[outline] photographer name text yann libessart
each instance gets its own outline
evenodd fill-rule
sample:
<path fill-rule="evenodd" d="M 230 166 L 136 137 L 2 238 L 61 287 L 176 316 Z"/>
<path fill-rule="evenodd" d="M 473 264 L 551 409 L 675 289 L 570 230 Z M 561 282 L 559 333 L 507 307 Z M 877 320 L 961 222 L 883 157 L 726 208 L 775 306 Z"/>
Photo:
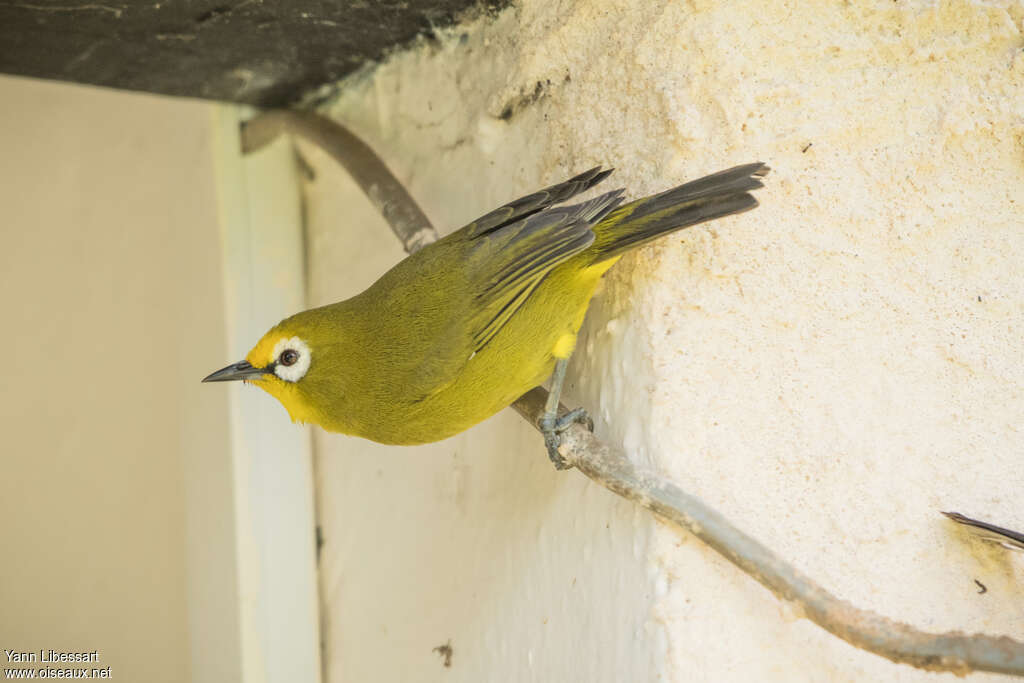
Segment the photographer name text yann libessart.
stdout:
<path fill-rule="evenodd" d="M 5 649 L 8 663 L 47 663 L 70 662 L 99 662 L 98 650 L 87 652 L 74 652 L 58 651 L 51 649 L 39 650 L 38 653 L 34 651 L 18 651 Z"/>

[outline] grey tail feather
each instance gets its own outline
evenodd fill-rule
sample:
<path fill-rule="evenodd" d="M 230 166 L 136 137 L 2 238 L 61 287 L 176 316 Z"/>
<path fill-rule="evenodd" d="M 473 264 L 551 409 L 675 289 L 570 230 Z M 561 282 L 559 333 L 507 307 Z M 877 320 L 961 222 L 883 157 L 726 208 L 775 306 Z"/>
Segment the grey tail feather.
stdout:
<path fill-rule="evenodd" d="M 770 169 L 763 163 L 758 162 L 735 167 L 690 182 L 664 192 L 625 204 L 608 214 L 594 229 L 597 237 L 589 252 L 595 254 L 595 261 L 607 260 L 668 233 L 703 222 L 753 209 L 759 204 L 750 192 L 764 186 L 760 180 Z"/>

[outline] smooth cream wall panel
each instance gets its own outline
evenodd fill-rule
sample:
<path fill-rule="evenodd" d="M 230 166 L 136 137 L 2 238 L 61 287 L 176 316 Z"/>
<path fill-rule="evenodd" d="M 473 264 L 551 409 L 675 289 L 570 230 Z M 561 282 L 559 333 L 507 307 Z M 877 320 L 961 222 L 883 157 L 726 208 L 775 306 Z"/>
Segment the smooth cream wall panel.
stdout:
<path fill-rule="evenodd" d="M 198 384 L 201 377 L 224 361 L 221 261 L 211 153 L 212 105 L 23 79 L 0 78 L 0 235 L 0 291 L 5 367 L 0 394 L 0 519 L 3 523 L 0 570 L 0 649 L 99 650 L 101 666 L 110 666 L 115 681 L 238 681 L 239 655 L 226 394 Z"/>

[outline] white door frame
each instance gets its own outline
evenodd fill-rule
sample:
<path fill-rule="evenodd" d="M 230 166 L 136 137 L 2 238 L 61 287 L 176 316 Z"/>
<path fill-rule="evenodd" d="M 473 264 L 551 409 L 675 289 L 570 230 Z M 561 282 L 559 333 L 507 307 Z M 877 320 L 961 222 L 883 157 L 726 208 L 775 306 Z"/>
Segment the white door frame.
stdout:
<path fill-rule="evenodd" d="M 239 622 L 243 683 L 318 683 L 321 679 L 312 451 L 309 428 L 292 424 L 280 403 L 258 389 L 235 383 L 228 387 L 234 497 Z M 281 319 L 304 308 L 306 279 L 300 190 L 290 141 L 284 137 L 260 151 L 243 157 L 240 150 L 239 125 L 242 107 L 221 104 L 214 109 L 214 149 L 222 250 L 228 354 L 224 364 L 242 359 L 264 332 Z"/>

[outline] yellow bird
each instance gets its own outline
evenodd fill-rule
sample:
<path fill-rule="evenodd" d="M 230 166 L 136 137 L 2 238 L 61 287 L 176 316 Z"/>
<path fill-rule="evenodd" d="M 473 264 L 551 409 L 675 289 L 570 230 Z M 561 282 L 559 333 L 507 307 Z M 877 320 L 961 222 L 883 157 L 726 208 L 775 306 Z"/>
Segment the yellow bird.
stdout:
<path fill-rule="evenodd" d="M 558 419 L 555 413 L 567 361 L 600 277 L 626 252 L 667 233 L 705 221 L 752 209 L 758 204 L 750 192 L 764 186 L 759 180 L 769 169 L 761 162 L 722 171 L 652 196 L 623 204 L 623 190 L 616 190 L 574 205 L 558 205 L 598 184 L 612 172 L 598 167 L 497 209 L 404 259 L 361 294 L 340 302 L 295 314 L 270 329 L 241 361 L 213 373 L 202 381 L 246 380 L 267 391 L 284 405 L 292 420 L 388 444 L 421 444 L 448 438 L 493 415 L 554 374 L 550 400 L 541 423 L 550 457 L 557 467 L 564 466 L 557 452 L 560 434 L 571 422 L 587 419 L 582 409 Z"/>

